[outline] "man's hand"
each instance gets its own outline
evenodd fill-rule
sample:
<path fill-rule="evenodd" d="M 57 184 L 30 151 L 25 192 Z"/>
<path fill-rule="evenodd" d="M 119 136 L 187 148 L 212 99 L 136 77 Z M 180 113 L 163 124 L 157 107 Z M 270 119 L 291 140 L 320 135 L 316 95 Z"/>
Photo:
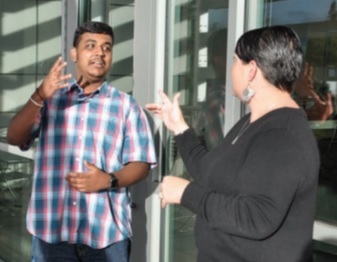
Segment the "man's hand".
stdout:
<path fill-rule="evenodd" d="M 62 57 L 59 57 L 54 64 L 50 70 L 48 74 L 44 79 L 42 83 L 38 88 L 38 92 L 42 99 L 47 99 L 53 96 L 53 95 L 57 90 L 65 87 L 68 86 L 68 82 L 66 80 L 70 79 L 73 76 L 70 74 L 65 74 L 67 75 L 62 74 L 62 70 L 66 67 L 67 63 L 67 62 L 63 61 Z"/>
<path fill-rule="evenodd" d="M 298 94 L 300 98 L 306 98 L 309 96 L 311 96 L 311 92 L 315 90 L 314 89 L 313 82 L 314 84 L 313 75 L 313 65 L 307 62 L 306 61 L 304 69 L 299 78 L 294 84 L 294 91 Z"/>
<path fill-rule="evenodd" d="M 321 120 L 323 121 L 328 119 L 333 113 L 333 106 L 332 97 L 331 93 L 327 93 L 324 100 L 319 97 L 315 92 L 312 92 L 311 94 L 314 105 L 311 107 L 305 110 L 308 116 L 309 121 L 310 120 Z"/>
<path fill-rule="evenodd" d="M 108 188 L 110 184 L 110 177 L 109 175 L 98 168 L 93 164 L 89 163 L 86 160 L 84 164 L 87 168 L 88 172 L 69 172 L 66 178 L 70 186 L 81 192 L 96 192 L 102 190 L 104 190 Z"/>
<path fill-rule="evenodd" d="M 321 98 L 314 89 L 313 82 L 314 84 L 313 75 L 313 65 L 307 62 L 301 75 L 294 85 L 294 91 L 299 95 L 299 101 L 296 101 L 303 107 L 307 114 L 309 120 L 322 120 L 322 121 L 326 120 L 330 117 L 333 112 L 332 94 L 327 93 L 324 98 Z M 310 101 L 310 105 L 308 107 L 308 101 Z"/>

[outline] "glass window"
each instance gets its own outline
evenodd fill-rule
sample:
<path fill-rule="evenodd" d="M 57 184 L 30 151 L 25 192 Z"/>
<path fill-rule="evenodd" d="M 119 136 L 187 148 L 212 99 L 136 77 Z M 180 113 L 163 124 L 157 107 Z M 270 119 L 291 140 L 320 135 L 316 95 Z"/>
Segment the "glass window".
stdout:
<path fill-rule="evenodd" d="M 31 261 L 31 236 L 27 233 L 25 221 L 26 209 L 30 195 L 32 168 L 32 163 L 30 159 L 7 153 L 6 136 L 8 121 L 25 103 L 46 74 L 56 59 L 61 53 L 61 0 L 48 1 L 24 0 L 2 0 L 0 4 L 0 105 L 0 260 L 11 261 Z"/>
<path fill-rule="evenodd" d="M 302 75 L 295 85 L 293 95 L 296 100 L 304 109 L 307 113 L 312 129 L 316 137 L 321 156 L 321 165 L 319 177 L 319 183 L 317 199 L 317 206 L 316 219 L 332 226 L 337 224 L 337 185 L 336 181 L 337 169 L 337 115 L 336 110 L 337 82 L 337 9 L 335 0 L 322 0 L 318 2 L 314 0 L 270 1 L 261 1 L 246 1 L 248 17 L 246 21 L 246 27 L 249 29 L 262 26 L 271 25 L 285 25 L 290 27 L 296 31 L 303 43 L 304 61 Z M 318 240 L 315 245 L 319 249 L 316 253 L 317 257 L 323 244 Z M 336 253 L 336 248 L 330 247 L 324 253 Z M 327 237 L 323 242 L 331 243 Z"/>
<path fill-rule="evenodd" d="M 122 91 L 132 94 L 133 82 L 133 49 L 134 19 L 134 0 L 107 0 L 97 1 L 91 0 L 91 20 L 102 21 L 108 23 L 114 30 L 115 41 L 113 49 L 113 65 L 109 75 L 109 79 L 115 87 Z"/>
<path fill-rule="evenodd" d="M 134 18 L 134 0 L 122 1 L 110 0 L 110 10 L 108 16 L 108 20 L 109 24 L 113 27 L 115 34 L 115 42 L 113 54 L 114 54 L 113 61 L 113 66 L 110 75 L 110 79 L 113 85 L 119 89 L 130 94 L 132 93 L 133 85 L 133 48 Z"/>
<path fill-rule="evenodd" d="M 62 40 L 61 36 L 62 24 L 62 0 L 2 0 L 0 4 L 1 19 L 0 24 L 0 55 L 0 151 L 0 168 L 0 260 L 11 261 L 31 261 L 31 237 L 27 232 L 25 223 L 26 209 L 30 194 L 31 184 L 32 162 L 28 159 L 7 153 L 8 146 L 5 139 L 8 121 L 26 102 L 35 89 L 49 71 L 58 56 L 62 55 Z M 92 0 L 90 1 L 78 1 L 79 13 L 79 20 L 83 19 L 98 20 L 108 22 L 113 28 L 115 33 L 114 58 L 113 69 L 110 73 L 110 79 L 116 87 L 128 93 L 132 93 L 133 57 L 133 48 L 134 0 L 126 1 L 111 0 L 99 1 Z M 20 163 L 8 163 L 3 159 L 12 158 Z M 21 177 L 25 174 L 30 176 Z"/>
<path fill-rule="evenodd" d="M 224 127 L 226 59 L 227 43 L 228 1 L 184 0 L 186 1 L 168 1 L 168 26 L 167 51 L 166 92 L 172 97 L 176 92 L 181 92 L 180 101 L 184 116 L 190 126 L 196 130 L 200 138 L 210 149 L 223 139 Z M 162 261 L 196 261 L 193 228 L 196 216 L 183 207 L 170 205 L 165 210 L 165 230 L 163 242 L 164 248 Z M 171 134 L 167 134 L 166 173 L 190 179 L 190 178 L 176 149 Z"/>

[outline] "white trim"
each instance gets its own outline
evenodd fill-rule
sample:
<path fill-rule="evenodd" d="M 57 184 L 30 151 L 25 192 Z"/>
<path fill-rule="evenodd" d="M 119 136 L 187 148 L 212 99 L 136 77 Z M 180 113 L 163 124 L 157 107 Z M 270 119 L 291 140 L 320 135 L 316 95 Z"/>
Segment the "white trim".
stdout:
<path fill-rule="evenodd" d="M 322 221 L 315 221 L 314 226 L 313 239 L 326 243 L 337 246 L 337 229 L 336 225 L 334 225 L 328 224 Z"/>
<path fill-rule="evenodd" d="M 157 91 L 164 88 L 165 35 L 165 31 L 166 1 L 148 0 L 135 0 L 134 33 L 134 80 L 133 95 L 139 104 L 143 106 L 147 103 L 160 100 Z M 134 195 L 138 193 L 144 197 L 145 204 L 146 224 L 146 236 L 134 235 L 134 246 L 138 243 L 142 246 L 146 245 L 146 258 L 141 254 L 141 250 L 133 250 L 131 256 L 131 261 L 138 262 L 156 262 L 160 261 L 160 239 L 161 213 L 160 200 L 157 193 L 155 193 L 158 189 L 161 174 L 159 169 L 155 169 L 147 180 L 136 185 L 133 190 L 135 194 Z M 151 119 L 155 135 L 155 137 L 162 137 L 162 123 L 157 119 Z M 162 152 L 161 143 L 157 142 L 158 150 L 159 154 L 158 159 L 158 167 L 163 166 L 160 161 Z M 134 224 L 139 223 L 138 216 L 142 218 L 141 214 L 134 210 L 133 220 Z"/>
<path fill-rule="evenodd" d="M 246 19 L 246 29 L 249 30 L 250 30 L 263 26 L 263 15 L 264 1 L 262 0 L 249 0 L 251 1 L 247 1 L 247 9 L 245 10 L 249 10 L 249 14 L 247 14 Z"/>
<path fill-rule="evenodd" d="M 61 50 L 63 59 L 68 63 L 64 73 L 71 73 L 75 77 L 75 66 L 70 57 L 70 51 L 72 47 L 72 44 L 74 33 L 77 27 L 78 11 L 78 0 L 62 0 L 62 12 L 61 10 L 62 18 L 62 27 L 61 32 L 62 36 L 61 45 Z"/>
<path fill-rule="evenodd" d="M 20 150 L 18 146 L 13 146 L 8 144 L 4 142 L 0 142 L 0 150 L 3 151 L 17 155 L 28 158 L 33 159 L 34 159 L 35 149 L 33 147 L 26 151 L 24 151 Z"/>
<path fill-rule="evenodd" d="M 165 37 L 165 27 L 166 5 L 165 1 L 147 0 L 136 0 L 135 5 L 134 50 L 134 85 L 133 96 L 136 97 L 138 102 L 142 105 L 152 101 L 159 101 L 159 97 L 157 91 L 164 88 L 164 71 Z"/>

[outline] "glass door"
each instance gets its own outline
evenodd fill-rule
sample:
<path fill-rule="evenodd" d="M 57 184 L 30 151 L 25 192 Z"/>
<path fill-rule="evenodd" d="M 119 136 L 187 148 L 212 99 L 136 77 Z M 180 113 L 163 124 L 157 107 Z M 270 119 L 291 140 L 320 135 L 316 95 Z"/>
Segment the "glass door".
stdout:
<path fill-rule="evenodd" d="M 190 126 L 194 128 L 202 141 L 210 148 L 217 144 L 223 137 L 224 131 L 226 64 L 228 16 L 228 1 L 190 0 L 173 0 L 168 2 L 167 11 L 167 36 L 166 79 L 167 93 L 171 98 L 176 92 L 181 92 L 180 102 L 185 118 Z M 178 261 L 196 261 L 196 253 L 193 230 L 195 219 L 195 215 L 183 207 L 170 204 L 164 211 L 164 216 L 162 239 L 163 251 L 161 261 L 169 262 Z M 166 160 L 165 173 L 190 179 L 175 146 L 172 134 L 166 133 Z"/>
<path fill-rule="evenodd" d="M 6 137 L 8 124 L 10 120 L 20 109 L 48 73 L 58 56 L 62 55 L 62 25 L 64 18 L 62 11 L 64 4 L 62 0 L 49 1 L 17 0 L 0 1 L 0 107 L 0 261 L 12 262 L 17 261 L 31 261 L 31 235 L 27 232 L 25 220 L 27 207 L 31 192 L 32 170 L 32 160 L 34 152 L 34 147 L 27 152 L 22 152 L 16 147 L 8 145 Z M 67 11 L 71 13 L 72 9 Z"/>
<path fill-rule="evenodd" d="M 109 81 L 118 89 L 127 93 L 132 94 L 133 90 L 133 56 L 134 10 L 134 0 L 106 0 L 98 1 L 94 0 L 81 1 L 83 7 L 90 8 L 82 11 L 89 16 L 81 15 L 88 20 L 99 21 L 109 24 L 113 29 L 115 38 L 113 54 L 113 65 L 109 75 Z"/>

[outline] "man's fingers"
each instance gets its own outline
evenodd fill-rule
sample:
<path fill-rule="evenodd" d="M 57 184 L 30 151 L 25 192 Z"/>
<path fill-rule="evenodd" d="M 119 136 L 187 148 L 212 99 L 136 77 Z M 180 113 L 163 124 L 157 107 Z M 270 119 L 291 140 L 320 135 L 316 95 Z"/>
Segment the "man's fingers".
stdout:
<path fill-rule="evenodd" d="M 325 99 L 326 103 L 330 105 L 331 103 L 332 105 L 332 94 L 329 92 L 327 92 L 325 96 Z"/>
<path fill-rule="evenodd" d="M 53 72 L 59 70 L 59 67 L 62 66 L 62 65 L 64 62 L 61 56 L 59 57 L 58 58 L 53 65 L 50 70 L 50 72 Z"/>
<path fill-rule="evenodd" d="M 75 172 L 69 172 L 67 175 L 67 177 L 76 177 L 77 175 L 77 173 Z"/>
<path fill-rule="evenodd" d="M 90 171 L 95 171 L 93 170 L 98 169 L 95 164 L 91 163 L 86 160 L 84 160 L 84 164 L 88 169 Z"/>
<path fill-rule="evenodd" d="M 59 83 L 63 82 L 70 79 L 72 76 L 72 74 L 65 74 L 67 75 L 62 75 L 57 78 L 59 79 L 57 79 Z"/>
<path fill-rule="evenodd" d="M 55 70 L 61 72 L 63 69 L 67 64 L 68 63 L 61 58 L 63 57 L 61 57 L 57 60 Z"/>
<path fill-rule="evenodd" d="M 311 79 L 313 75 L 313 67 L 309 62 L 308 67 L 308 77 Z"/>
<path fill-rule="evenodd" d="M 306 62 L 305 65 L 303 75 L 307 78 L 312 78 L 313 74 L 313 66 L 308 62 Z"/>
<path fill-rule="evenodd" d="M 309 65 L 308 62 L 306 62 L 304 67 L 303 74 L 306 78 L 308 74 L 308 71 L 309 67 L 308 69 Z"/>

